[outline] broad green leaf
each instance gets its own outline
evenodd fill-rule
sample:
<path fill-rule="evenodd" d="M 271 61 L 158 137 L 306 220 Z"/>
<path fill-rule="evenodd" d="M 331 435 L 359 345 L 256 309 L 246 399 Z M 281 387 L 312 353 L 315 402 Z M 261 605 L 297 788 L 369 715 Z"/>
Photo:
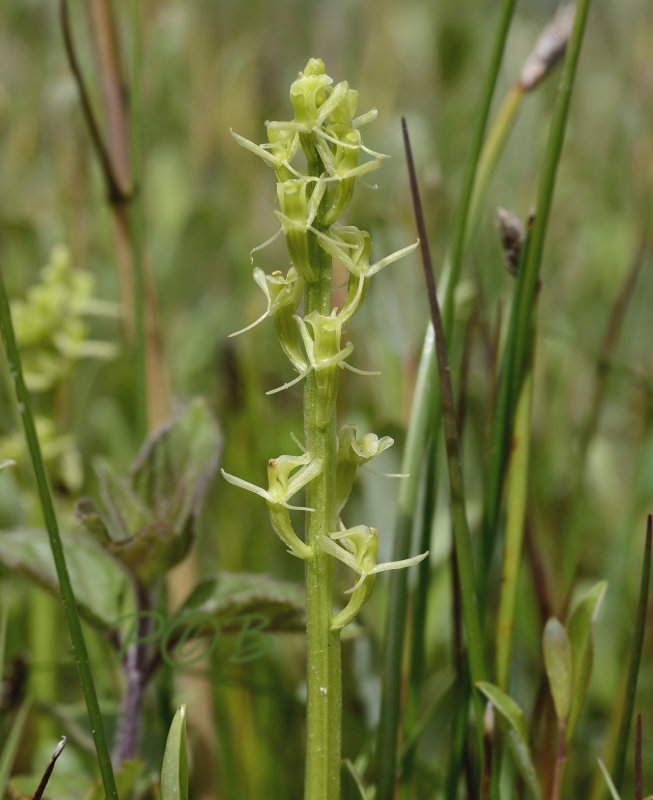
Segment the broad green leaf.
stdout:
<path fill-rule="evenodd" d="M 572 657 L 571 646 L 565 628 L 556 618 L 550 618 L 545 625 L 542 644 L 543 648 L 544 661 L 557 718 L 561 720 L 566 720 L 571 704 L 572 680 Z"/>
<path fill-rule="evenodd" d="M 526 724 L 521 710 L 517 703 L 498 687 L 490 683 L 484 681 L 476 683 L 477 688 L 487 697 L 507 724 L 508 741 L 517 767 L 532 797 L 536 800 L 540 800 L 541 792 L 529 748 Z"/>
<path fill-rule="evenodd" d="M 170 726 L 161 771 L 161 800 L 188 800 L 188 767 L 186 743 L 186 705 L 180 705 Z"/>
<path fill-rule="evenodd" d="M 566 627 L 572 653 L 572 664 L 573 686 L 571 706 L 567 723 L 567 739 L 570 739 L 583 707 L 590 681 L 593 663 L 595 623 L 601 603 L 607 588 L 607 581 L 600 581 L 583 597 L 573 610 Z"/>
<path fill-rule="evenodd" d="M 99 509 L 88 498 L 78 505 L 77 513 L 87 531 L 99 539 L 103 546 L 122 562 L 147 586 L 185 557 L 191 545 L 196 521 L 206 489 L 217 468 L 221 446 L 220 432 L 204 401 L 197 398 L 177 417 L 150 437 L 125 478 L 117 477 L 106 462 L 97 466 L 100 482 L 102 503 Z"/>
<path fill-rule="evenodd" d="M 209 616 L 218 623 L 223 634 L 241 631 L 243 617 L 248 614 L 257 614 L 267 619 L 266 632 L 300 632 L 305 630 L 305 601 L 303 588 L 299 585 L 282 581 L 263 574 L 221 572 L 216 576 L 201 581 L 184 603 L 174 619 L 191 614 L 201 620 L 202 613 Z M 207 621 L 206 634 L 213 630 Z"/>
<path fill-rule="evenodd" d="M 104 630 L 114 627 L 122 614 L 125 602 L 132 591 L 129 577 L 120 564 L 92 541 L 81 535 L 64 535 L 64 547 L 67 565 L 80 614 L 90 623 Z M 24 576 L 59 597 L 59 586 L 49 541 L 45 531 L 37 529 L 20 529 L 0 532 L 0 570 L 6 569 Z"/>

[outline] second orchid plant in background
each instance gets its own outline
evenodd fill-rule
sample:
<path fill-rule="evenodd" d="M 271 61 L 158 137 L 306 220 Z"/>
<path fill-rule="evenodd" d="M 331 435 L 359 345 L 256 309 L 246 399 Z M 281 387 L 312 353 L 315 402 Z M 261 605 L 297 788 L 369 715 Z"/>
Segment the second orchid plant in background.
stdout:
<path fill-rule="evenodd" d="M 301 455 L 281 455 L 268 461 L 268 489 L 255 486 L 223 471 L 228 482 L 261 496 L 267 504 L 272 527 L 291 554 L 305 561 L 307 633 L 307 743 L 305 800 L 336 800 L 340 795 L 342 693 L 341 689 L 340 630 L 353 621 L 369 597 L 378 572 L 407 567 L 425 558 L 427 553 L 400 561 L 377 564 L 378 531 L 365 523 L 347 527 L 342 517 L 358 468 L 389 447 L 393 439 L 369 433 L 359 437 L 353 425 L 345 425 L 338 433 L 336 413 L 339 369 L 357 371 L 347 361 L 354 347 L 351 342 L 343 343 L 343 327 L 363 304 L 373 274 L 415 249 L 416 243 L 370 264 L 371 234 L 337 221 L 351 201 L 356 179 L 379 166 L 384 156 L 363 146 L 360 127 L 376 119 L 376 110 L 355 117 L 359 94 L 344 81 L 334 85 L 321 60 L 311 58 L 289 90 L 295 119 L 285 122 L 267 122 L 268 143 L 257 145 L 234 133 L 234 138 L 273 168 L 277 179 L 278 217 L 292 264 L 285 275 L 277 270 L 269 275 L 255 267 L 253 277 L 266 296 L 268 308 L 259 321 L 271 316 L 282 348 L 297 375 L 274 392 L 304 381 L 304 443 Z M 355 577 L 345 608 L 334 608 L 333 575 L 336 560 L 351 568 Z M 340 261 L 350 272 L 343 308 L 332 307 L 332 259 Z M 306 512 L 304 537 L 296 532 L 289 514 L 291 508 Z M 305 505 L 295 506 L 289 503 L 301 489 L 305 489 Z M 293 163 L 301 150 L 306 166 L 299 168 Z"/>

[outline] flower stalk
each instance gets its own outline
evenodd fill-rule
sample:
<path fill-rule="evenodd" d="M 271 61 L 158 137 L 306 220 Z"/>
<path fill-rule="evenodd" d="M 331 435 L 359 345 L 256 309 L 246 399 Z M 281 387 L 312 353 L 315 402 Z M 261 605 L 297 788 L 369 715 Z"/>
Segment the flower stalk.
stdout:
<path fill-rule="evenodd" d="M 267 394 L 273 394 L 303 383 L 304 447 L 302 455 L 285 455 L 269 460 L 267 490 L 222 471 L 227 481 L 266 500 L 272 527 L 292 555 L 305 561 L 307 654 L 307 744 L 304 800 L 338 800 L 340 794 L 342 693 L 341 686 L 340 631 L 357 617 L 370 595 L 379 572 L 412 566 L 428 554 L 377 565 L 378 530 L 362 523 L 347 528 L 342 517 L 358 468 L 392 445 L 392 439 L 369 433 L 357 438 L 355 427 L 346 425 L 339 433 L 336 412 L 340 369 L 369 375 L 347 363 L 355 345 L 345 340 L 344 326 L 363 304 L 373 274 L 417 248 L 417 242 L 371 264 L 371 235 L 338 221 L 353 197 L 356 179 L 378 167 L 385 157 L 364 146 L 359 128 L 376 118 L 376 110 L 355 117 L 359 94 L 344 82 L 334 85 L 321 60 L 311 59 L 291 87 L 290 96 L 294 111 L 293 121 L 267 123 L 268 142 L 259 146 L 233 132 L 237 142 L 263 159 L 276 172 L 278 209 L 274 210 L 292 263 L 286 273 L 277 270 L 268 275 L 257 266 L 253 278 L 267 299 L 267 309 L 257 321 L 237 333 L 242 333 L 271 316 L 281 346 L 296 376 Z M 334 608 L 334 568 L 337 560 L 354 572 L 354 582 L 343 609 Z M 343 308 L 331 307 L 333 258 L 338 259 L 349 272 L 349 283 Z M 294 529 L 288 509 L 303 510 L 306 516 L 303 539 Z M 305 505 L 288 504 L 298 491 L 305 490 Z M 292 163 L 301 150 L 306 163 L 303 169 Z"/>

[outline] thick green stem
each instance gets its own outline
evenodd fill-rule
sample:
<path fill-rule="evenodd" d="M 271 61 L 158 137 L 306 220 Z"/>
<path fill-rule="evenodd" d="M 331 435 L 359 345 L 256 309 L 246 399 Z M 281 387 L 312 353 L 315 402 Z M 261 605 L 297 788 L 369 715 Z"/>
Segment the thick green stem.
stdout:
<path fill-rule="evenodd" d="M 337 530 L 336 485 L 336 419 L 335 402 L 330 410 L 324 409 L 317 388 L 315 376 L 314 371 L 306 377 L 304 393 L 304 427 L 306 448 L 313 458 L 321 458 L 324 470 L 307 487 L 307 506 L 316 510 L 307 514 L 306 541 L 314 550 L 314 556 L 306 561 L 307 670 L 307 746 L 305 788 L 305 800 L 339 800 L 340 791 L 341 715 L 342 705 L 340 651 L 340 633 L 331 629 L 334 560 L 331 556 L 317 548 L 317 537 Z M 330 258 L 316 246 L 313 260 L 319 278 L 306 291 L 306 314 L 315 311 L 326 315 L 330 311 L 331 271 Z"/>

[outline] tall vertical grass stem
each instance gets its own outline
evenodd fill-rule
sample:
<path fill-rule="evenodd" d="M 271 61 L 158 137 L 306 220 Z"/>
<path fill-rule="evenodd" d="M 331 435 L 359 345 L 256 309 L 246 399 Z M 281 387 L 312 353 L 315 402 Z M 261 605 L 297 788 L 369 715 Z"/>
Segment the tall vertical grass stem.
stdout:
<path fill-rule="evenodd" d="M 653 518 L 649 513 L 648 517 L 639 596 L 630 658 L 621 721 L 617 743 L 614 765 L 612 772 L 615 786 L 621 792 L 625 767 L 627 749 L 632 721 L 637 682 L 644 641 L 650 582 L 653 527 Z"/>
<path fill-rule="evenodd" d="M 143 43 L 144 29 L 143 18 L 144 12 L 142 0 L 134 0 L 132 7 L 132 34 L 133 40 L 132 61 L 130 121 L 130 158 L 133 194 L 131 206 L 132 210 L 133 294 L 134 299 L 136 396 L 137 429 L 139 441 L 145 439 L 148 431 L 147 392 L 146 333 L 143 249 L 144 232 L 143 191 L 143 117 L 142 84 Z"/>
<path fill-rule="evenodd" d="M 568 45 L 546 150 L 535 217 L 531 234 L 527 239 L 519 269 L 516 292 L 511 312 L 508 335 L 502 365 L 501 385 L 495 414 L 484 503 L 484 513 L 482 527 L 482 560 L 479 571 L 480 579 L 484 579 L 490 562 L 497 528 L 501 493 L 507 457 L 508 445 L 514 412 L 526 362 L 526 352 L 530 345 L 533 306 L 541 265 L 545 238 L 552 201 L 557 169 L 562 149 L 570 102 L 590 0 L 579 0 Z"/>
<path fill-rule="evenodd" d="M 381 711 L 377 745 L 379 800 L 391 797 L 395 770 L 395 754 L 398 730 L 401 683 L 401 667 L 407 603 L 407 576 L 399 570 L 390 577 L 390 602 L 386 633 Z M 394 558 L 400 559 L 408 556 L 424 444 L 428 440 L 427 429 L 433 413 L 435 390 L 435 367 L 433 330 L 430 324 L 424 340 L 401 471 L 411 476 L 400 485 L 394 551 Z M 446 293 L 443 311 L 443 324 L 445 335 L 449 339 L 452 323 L 453 293 L 461 267 L 473 187 L 493 95 L 516 0 L 504 0 L 499 17 L 469 153 L 455 230 L 448 273 L 443 279 Z"/>
<path fill-rule="evenodd" d="M 65 614 L 70 634 L 74 658 L 79 674 L 90 722 L 105 793 L 109 800 L 119 800 L 112 768 L 110 754 L 79 616 L 66 564 L 62 543 L 31 408 L 31 402 L 24 380 L 21 360 L 16 341 L 3 275 L 0 268 L 0 327 L 11 374 L 13 379 L 18 406 L 22 417 L 24 432 L 36 480 L 40 502 L 56 569 Z"/>
<path fill-rule="evenodd" d="M 524 534 L 528 487 L 532 390 L 532 367 L 524 381 L 517 406 L 515 427 L 509 468 L 506 531 L 500 598 L 496 634 L 496 684 L 504 691 L 508 691 L 510 666 L 514 629 L 517 589 Z"/>
<path fill-rule="evenodd" d="M 444 333 L 428 246 L 426 230 L 406 122 L 402 120 L 403 133 L 411 188 L 430 306 L 431 320 L 434 330 L 444 434 L 450 488 L 451 508 L 457 559 L 463 620 L 467 643 L 471 679 L 473 684 L 485 679 L 485 649 L 482 636 L 476 592 L 472 546 L 465 505 L 465 491 L 454 399 Z M 483 747 L 483 704 L 480 694 L 475 693 L 476 726 L 480 751 Z"/>

